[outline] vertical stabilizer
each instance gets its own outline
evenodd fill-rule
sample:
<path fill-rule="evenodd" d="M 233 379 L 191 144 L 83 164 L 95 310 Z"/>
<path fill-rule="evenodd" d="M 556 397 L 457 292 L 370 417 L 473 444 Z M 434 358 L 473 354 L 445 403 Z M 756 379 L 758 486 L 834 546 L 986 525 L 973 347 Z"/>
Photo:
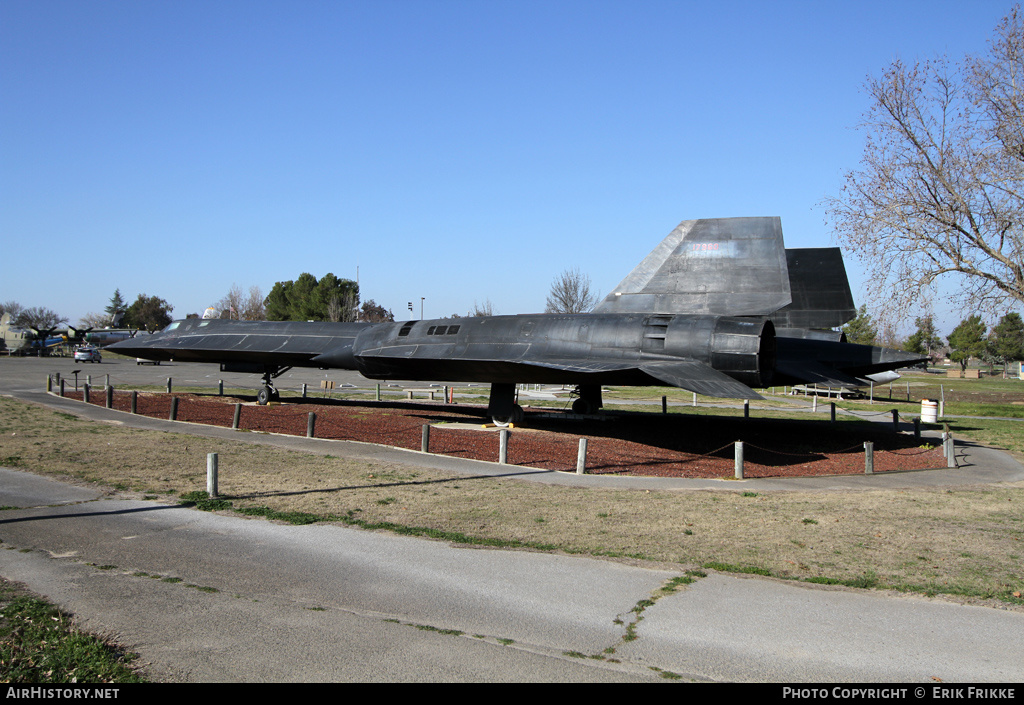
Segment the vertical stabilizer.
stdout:
<path fill-rule="evenodd" d="M 735 315 L 768 315 L 791 303 L 789 278 L 780 217 L 748 218 L 702 219 L 682 222 L 593 310 L 598 313 L 645 313 Z"/>
<path fill-rule="evenodd" d="M 787 265 L 789 274 L 792 303 L 771 316 L 776 328 L 827 329 L 841 326 L 857 315 L 840 248 L 786 248 Z"/>

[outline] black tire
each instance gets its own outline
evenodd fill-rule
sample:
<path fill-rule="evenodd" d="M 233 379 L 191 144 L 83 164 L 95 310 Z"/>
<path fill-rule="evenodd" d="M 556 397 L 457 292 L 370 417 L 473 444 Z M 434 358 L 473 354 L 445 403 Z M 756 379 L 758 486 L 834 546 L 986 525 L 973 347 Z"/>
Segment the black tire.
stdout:
<path fill-rule="evenodd" d="M 588 415 L 594 413 L 594 405 L 586 399 L 578 398 L 573 402 L 572 407 L 573 413 L 581 415 Z"/>

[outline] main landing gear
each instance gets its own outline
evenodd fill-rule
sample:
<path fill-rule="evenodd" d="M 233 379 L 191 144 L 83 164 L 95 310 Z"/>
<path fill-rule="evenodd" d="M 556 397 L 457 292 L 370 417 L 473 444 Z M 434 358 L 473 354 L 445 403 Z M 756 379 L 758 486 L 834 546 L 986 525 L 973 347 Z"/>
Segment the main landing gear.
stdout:
<path fill-rule="evenodd" d="M 488 414 L 496 426 L 505 427 L 511 424 L 519 423 L 523 420 L 524 414 L 522 407 L 515 403 L 515 383 L 492 383 L 488 408 Z"/>
<path fill-rule="evenodd" d="M 589 415 L 596 414 L 603 406 L 603 402 L 600 385 L 579 385 L 574 393 L 579 397 L 572 402 L 572 409 L 573 413 L 581 415 Z"/>
<path fill-rule="evenodd" d="M 488 408 L 488 413 L 494 424 L 500 427 L 504 427 L 510 424 L 521 423 L 524 417 L 524 412 L 521 406 L 516 403 L 515 384 L 509 383 L 492 383 Z M 592 415 L 598 413 L 603 406 L 601 385 L 586 384 L 579 385 L 574 393 L 577 397 L 572 404 L 572 412 L 579 415 Z"/>

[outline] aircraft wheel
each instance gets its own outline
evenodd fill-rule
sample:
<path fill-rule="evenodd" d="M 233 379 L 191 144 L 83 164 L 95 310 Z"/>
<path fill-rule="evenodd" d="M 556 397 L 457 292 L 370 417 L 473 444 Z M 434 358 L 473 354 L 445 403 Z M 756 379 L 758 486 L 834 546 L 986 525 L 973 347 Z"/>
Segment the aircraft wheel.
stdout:
<path fill-rule="evenodd" d="M 492 417 L 492 422 L 499 427 L 506 427 L 512 424 L 517 424 L 522 422 L 525 416 L 523 408 L 519 405 L 514 405 L 511 414 L 507 416 L 497 417 Z"/>
<path fill-rule="evenodd" d="M 573 403 L 571 408 L 572 408 L 573 413 L 581 415 L 588 415 L 594 413 L 593 403 L 583 398 L 578 398 Z"/>
<path fill-rule="evenodd" d="M 272 399 L 272 390 L 269 386 L 265 386 L 260 388 L 257 392 L 257 401 L 259 405 L 267 405 Z"/>

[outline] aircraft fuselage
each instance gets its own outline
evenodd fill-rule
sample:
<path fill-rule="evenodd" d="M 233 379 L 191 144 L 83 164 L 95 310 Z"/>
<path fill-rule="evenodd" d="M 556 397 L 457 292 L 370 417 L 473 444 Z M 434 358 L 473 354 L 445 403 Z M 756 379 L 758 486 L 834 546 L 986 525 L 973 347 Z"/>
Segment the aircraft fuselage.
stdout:
<path fill-rule="evenodd" d="M 255 322 L 216 319 L 178 321 L 159 333 L 114 344 L 112 351 L 149 359 L 220 362 L 227 370 L 239 364 L 249 371 L 264 371 L 270 367 L 296 366 L 353 369 L 371 379 L 401 379 L 474 382 L 525 382 L 579 384 L 664 384 L 638 369 L 641 364 L 669 363 L 682 359 L 698 362 L 750 386 L 767 385 L 774 363 L 775 337 L 771 322 L 762 317 L 732 317 L 688 315 L 600 314 L 538 314 L 380 323 Z"/>

